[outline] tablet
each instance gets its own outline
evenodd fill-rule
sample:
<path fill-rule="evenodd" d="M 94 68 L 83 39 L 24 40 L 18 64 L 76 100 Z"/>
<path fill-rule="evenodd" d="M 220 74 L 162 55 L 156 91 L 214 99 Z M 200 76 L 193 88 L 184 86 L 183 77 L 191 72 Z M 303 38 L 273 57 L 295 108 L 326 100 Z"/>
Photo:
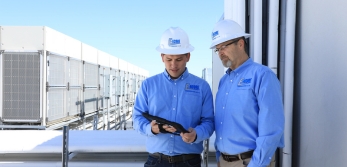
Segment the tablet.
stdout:
<path fill-rule="evenodd" d="M 179 132 L 188 133 L 190 132 L 184 128 L 181 124 L 175 122 L 169 121 L 163 118 L 156 116 L 151 115 L 147 113 L 143 112 L 142 114 L 145 118 L 149 120 L 149 121 L 156 120 L 157 123 L 160 124 L 166 124 L 172 126 L 178 131 L 175 132 L 181 133 Z"/>

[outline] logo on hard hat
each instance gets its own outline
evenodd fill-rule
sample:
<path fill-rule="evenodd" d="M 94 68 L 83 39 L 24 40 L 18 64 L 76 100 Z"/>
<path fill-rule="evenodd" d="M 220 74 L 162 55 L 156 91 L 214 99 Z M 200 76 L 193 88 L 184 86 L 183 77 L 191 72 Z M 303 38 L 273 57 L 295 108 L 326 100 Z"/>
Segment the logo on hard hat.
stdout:
<path fill-rule="evenodd" d="M 213 32 L 212 33 L 212 40 L 217 39 L 215 38 L 219 37 L 219 32 L 217 31 Z"/>
<path fill-rule="evenodd" d="M 180 39 L 175 39 L 169 38 L 168 41 L 168 45 L 171 47 L 180 47 L 181 46 Z"/>

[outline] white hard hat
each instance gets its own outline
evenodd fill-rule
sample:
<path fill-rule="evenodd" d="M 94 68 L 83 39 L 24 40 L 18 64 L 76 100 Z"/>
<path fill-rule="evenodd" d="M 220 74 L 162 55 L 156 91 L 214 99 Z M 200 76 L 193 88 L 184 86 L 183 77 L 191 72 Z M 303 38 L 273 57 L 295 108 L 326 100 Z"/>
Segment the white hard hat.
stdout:
<path fill-rule="evenodd" d="M 237 38 L 241 37 L 245 37 L 246 38 L 250 37 L 252 35 L 245 33 L 245 32 L 241 27 L 239 24 L 232 20 L 225 19 L 218 22 L 216 24 L 213 30 L 211 35 L 212 39 L 212 42 L 210 48 L 211 49 L 215 48 L 215 46 L 226 41 Z"/>
<path fill-rule="evenodd" d="M 161 38 L 160 45 L 157 47 L 156 48 L 157 51 L 161 53 L 166 54 L 176 55 L 188 53 L 194 50 L 194 46 L 190 45 L 188 36 L 181 28 L 177 27 L 171 27 L 164 32 Z"/>

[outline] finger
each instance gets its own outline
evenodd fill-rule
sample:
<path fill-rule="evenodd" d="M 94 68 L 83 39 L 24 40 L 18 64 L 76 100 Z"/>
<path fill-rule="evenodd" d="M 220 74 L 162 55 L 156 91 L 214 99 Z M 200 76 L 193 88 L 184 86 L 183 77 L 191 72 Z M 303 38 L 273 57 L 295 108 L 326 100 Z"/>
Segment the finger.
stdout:
<path fill-rule="evenodd" d="M 173 127 L 169 126 L 167 126 L 166 130 L 170 132 L 175 132 L 177 130 Z"/>
<path fill-rule="evenodd" d="M 188 139 L 189 137 L 189 133 L 185 133 L 181 132 L 180 134 L 182 137 L 183 138 Z"/>
<path fill-rule="evenodd" d="M 188 139 L 186 138 L 182 138 L 183 141 L 187 143 L 188 143 Z"/>
<path fill-rule="evenodd" d="M 163 128 L 166 130 L 170 129 L 170 126 L 166 124 L 165 125 L 164 123 Z"/>
<path fill-rule="evenodd" d="M 156 124 L 156 120 L 152 120 L 151 122 L 151 126 L 154 126 Z"/>
<path fill-rule="evenodd" d="M 190 140 L 189 136 L 184 135 L 183 137 L 182 135 L 182 138 L 185 142 L 190 143 L 191 138 Z"/>
<path fill-rule="evenodd" d="M 159 133 L 159 129 L 158 125 L 154 119 L 152 122 L 151 120 L 150 126 L 151 124 L 151 129 L 154 134 L 158 134 Z"/>
<path fill-rule="evenodd" d="M 185 138 L 185 142 L 187 143 L 191 143 L 191 140 L 187 138 Z"/>

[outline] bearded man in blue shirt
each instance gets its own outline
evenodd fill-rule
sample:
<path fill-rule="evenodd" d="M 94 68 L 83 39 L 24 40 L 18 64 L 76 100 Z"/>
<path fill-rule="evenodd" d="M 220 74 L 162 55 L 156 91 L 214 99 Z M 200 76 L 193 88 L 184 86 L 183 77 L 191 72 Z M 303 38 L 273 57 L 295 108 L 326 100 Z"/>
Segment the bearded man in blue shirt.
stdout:
<path fill-rule="evenodd" d="M 188 36 L 183 30 L 177 27 L 171 27 L 162 34 L 160 45 L 155 49 L 161 53 L 161 58 L 165 65 L 165 71 L 161 73 L 148 78 L 143 81 L 140 89 L 137 94 L 134 106 L 133 117 L 134 128 L 142 134 L 147 136 L 146 148 L 149 153 L 148 159 L 144 165 L 146 167 L 164 167 L 169 166 L 186 167 L 190 166 L 201 167 L 201 154 L 203 150 L 203 141 L 211 136 L 214 130 L 214 116 L 213 99 L 211 89 L 206 81 L 188 72 L 186 65 L 190 58 L 190 52 L 194 50 L 194 47 L 190 45 Z M 144 112 L 182 125 L 188 132 L 184 133 L 179 131 L 173 126 L 166 124 L 159 124 L 155 120 L 151 121 L 147 120 L 143 115 Z"/>
<path fill-rule="evenodd" d="M 281 88 L 277 76 L 267 67 L 254 62 L 248 55 L 246 51 L 246 39 L 251 35 L 245 33 L 241 26 L 231 20 L 223 20 L 217 22 L 212 32 L 212 43 L 210 48 L 214 50 L 221 60 L 223 65 L 228 68 L 225 75 L 220 79 L 215 104 L 215 129 L 216 137 L 215 141 L 216 155 L 218 166 L 225 167 L 258 167 L 275 166 L 275 158 L 274 153 L 278 147 L 284 147 L 283 133 L 284 129 L 284 115 Z"/>

